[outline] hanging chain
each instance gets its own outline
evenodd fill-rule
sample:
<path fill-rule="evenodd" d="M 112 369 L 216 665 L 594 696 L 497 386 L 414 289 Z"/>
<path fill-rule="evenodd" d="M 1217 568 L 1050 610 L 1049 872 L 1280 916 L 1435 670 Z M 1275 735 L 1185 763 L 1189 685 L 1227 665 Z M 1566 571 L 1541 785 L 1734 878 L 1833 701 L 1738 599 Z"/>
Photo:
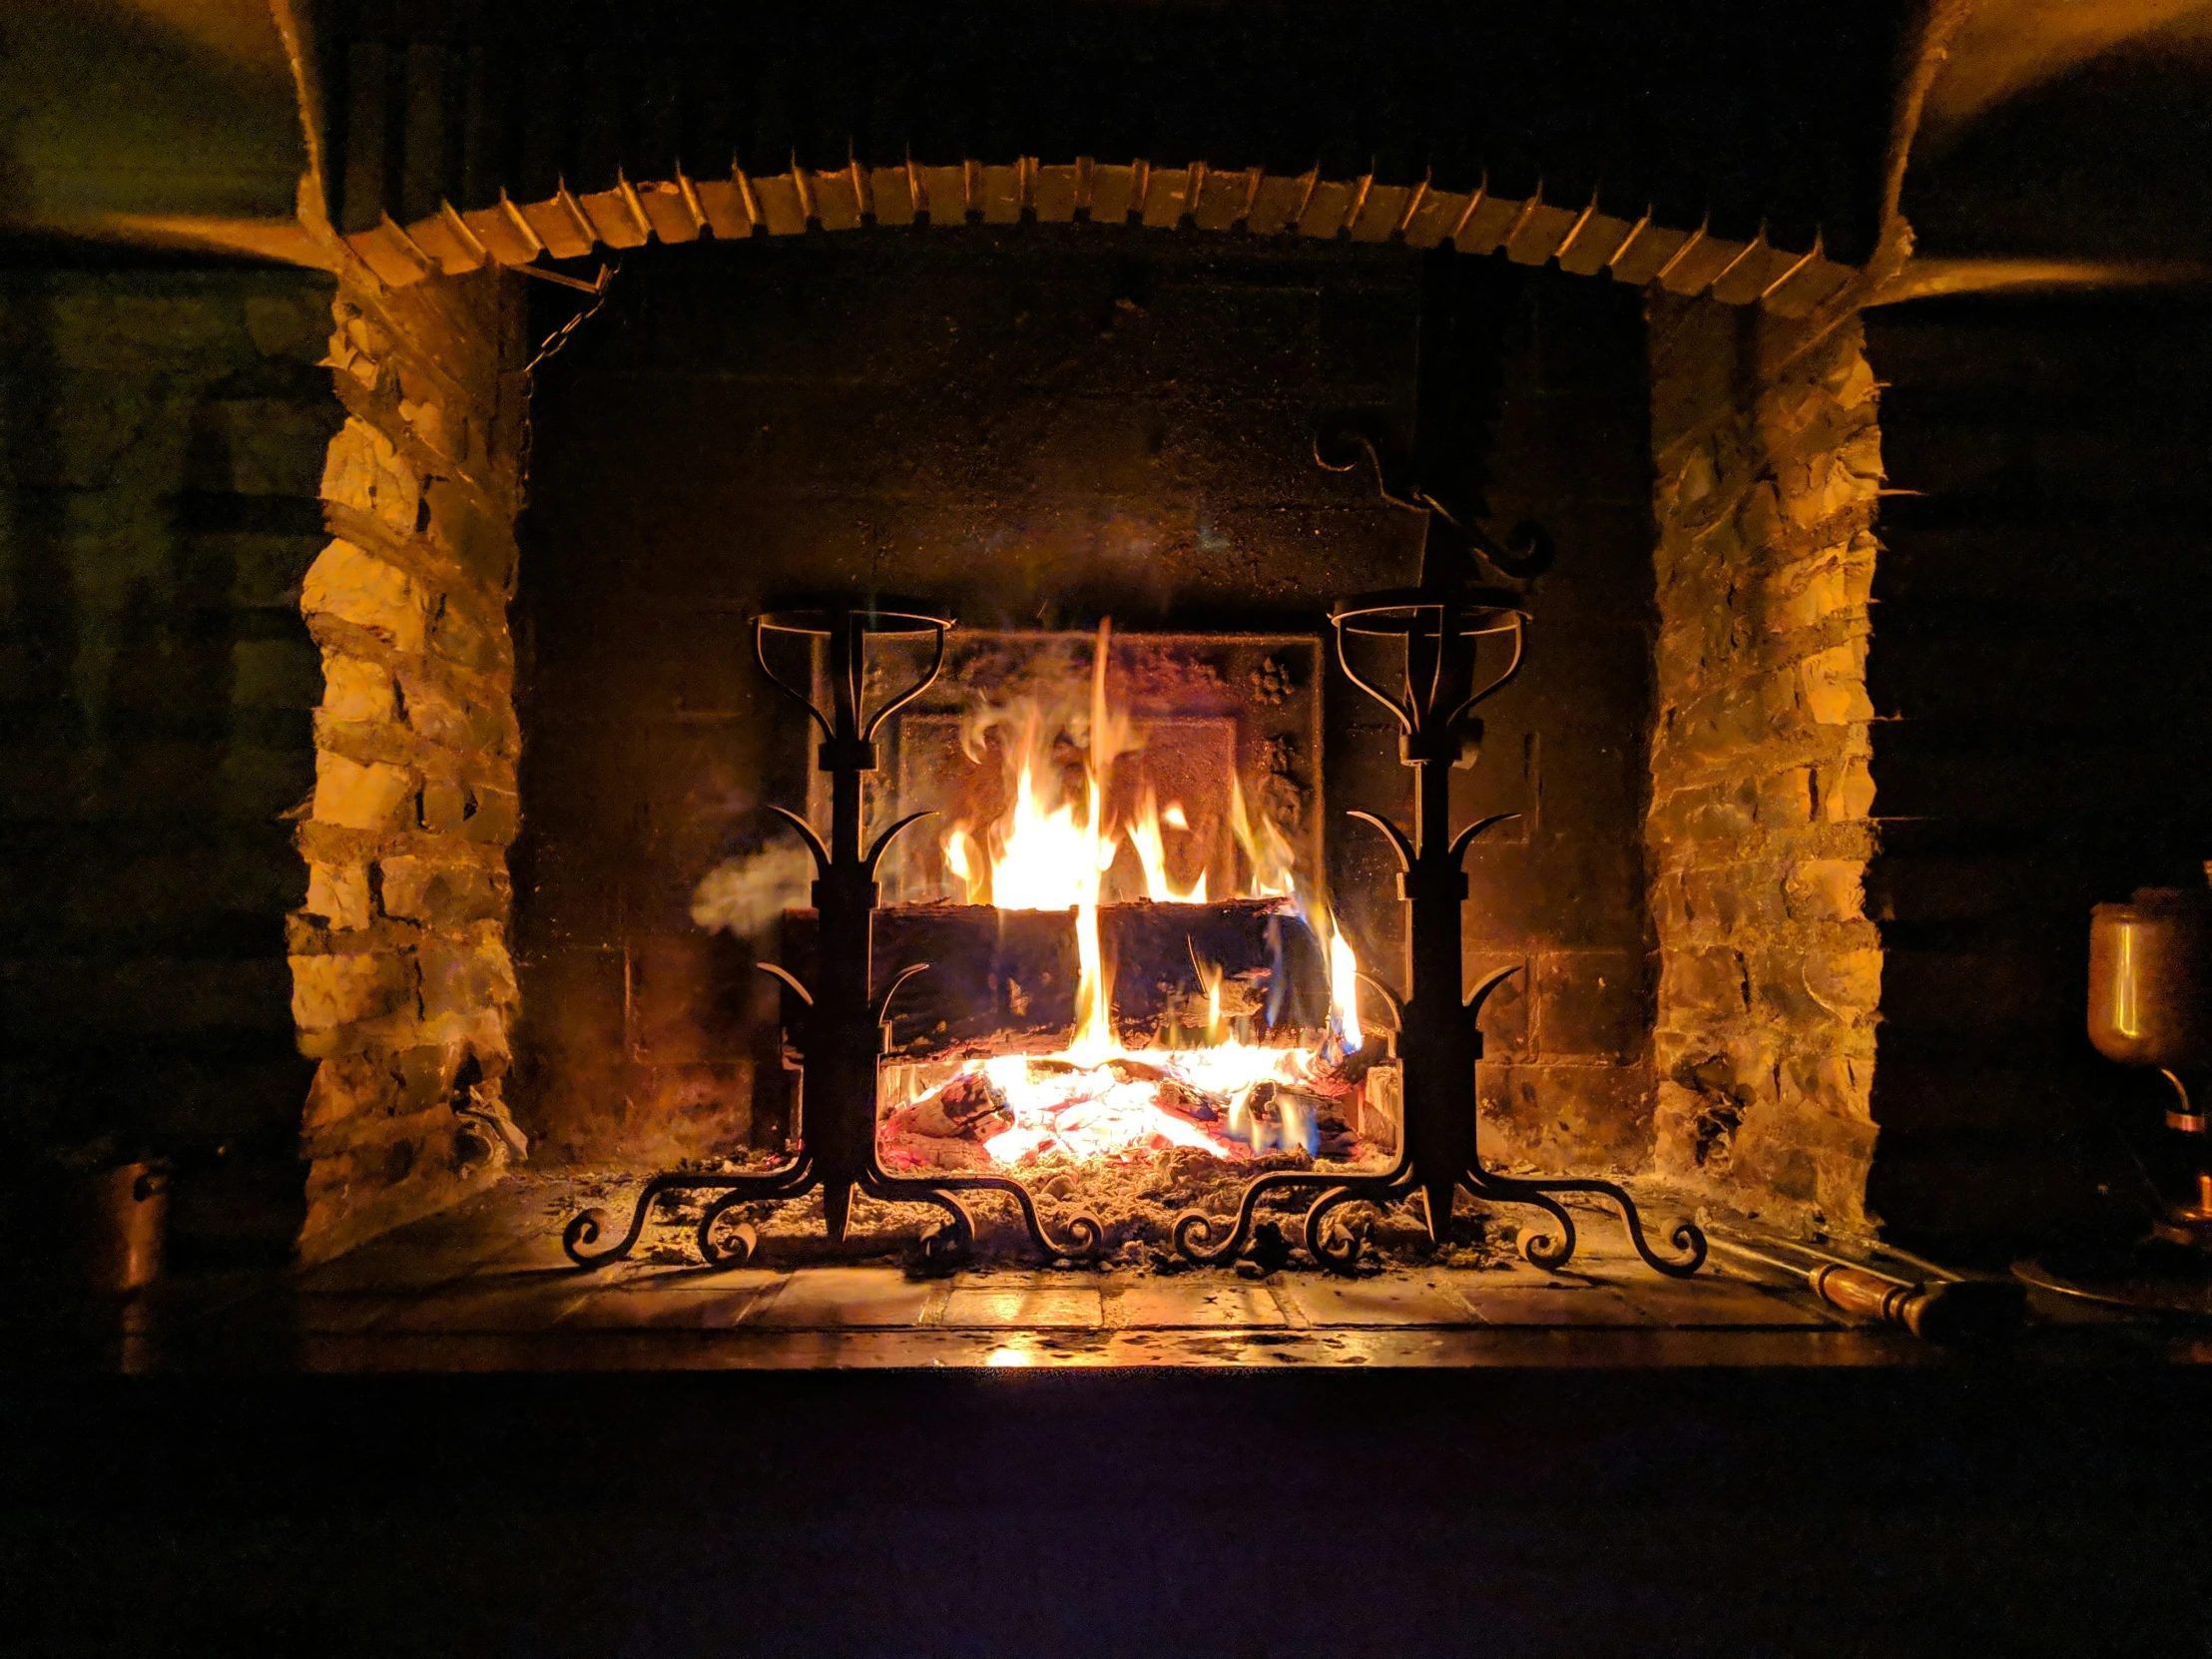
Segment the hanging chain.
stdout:
<path fill-rule="evenodd" d="M 613 281 L 620 269 L 619 265 L 602 265 L 598 278 L 588 284 L 560 274 L 536 271 L 528 267 L 518 267 L 522 275 L 555 280 L 594 295 L 592 302 L 569 318 L 541 342 L 537 351 L 521 371 L 526 379 L 543 363 L 563 350 L 577 329 L 597 314 L 605 303 Z"/>
<path fill-rule="evenodd" d="M 518 508 L 526 504 L 534 442 L 534 374 L 540 366 L 563 350 L 579 328 L 597 314 L 604 305 L 621 265 L 602 265 L 597 278 L 589 283 L 565 275 L 524 266 L 513 267 L 520 275 L 551 281 L 594 295 L 590 303 L 570 317 L 544 339 L 521 371 L 523 406 L 517 474 Z"/>

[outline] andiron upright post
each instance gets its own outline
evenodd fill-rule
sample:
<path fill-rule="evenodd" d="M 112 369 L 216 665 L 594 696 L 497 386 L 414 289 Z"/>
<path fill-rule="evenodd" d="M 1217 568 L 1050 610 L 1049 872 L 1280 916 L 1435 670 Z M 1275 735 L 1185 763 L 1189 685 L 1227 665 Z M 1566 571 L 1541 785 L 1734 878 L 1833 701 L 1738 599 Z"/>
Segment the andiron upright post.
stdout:
<path fill-rule="evenodd" d="M 711 1264 L 743 1260 L 758 1243 L 753 1229 L 740 1225 L 718 1235 L 718 1223 L 737 1204 L 800 1198 L 821 1187 L 826 1234 L 833 1244 L 846 1237 L 854 1188 L 884 1202 L 932 1204 L 947 1218 L 920 1241 L 926 1260 L 943 1267 L 965 1259 L 973 1248 L 974 1222 L 958 1193 L 996 1191 L 1013 1199 L 1033 1244 L 1050 1257 L 1079 1258 L 1096 1251 L 1104 1232 L 1088 1214 L 1069 1218 L 1069 1242 L 1046 1235 L 1027 1190 L 1009 1178 L 980 1175 L 897 1178 L 882 1170 L 876 1147 L 877 1073 L 887 1043 L 886 1012 L 899 986 L 928 964 L 905 963 L 877 989 L 871 945 L 879 860 L 899 833 L 927 813 L 901 817 L 863 846 L 864 779 L 877 767 L 876 737 L 888 720 L 923 694 L 941 671 L 952 619 L 937 608 L 909 600 L 879 599 L 871 604 L 839 601 L 766 612 L 754 621 L 755 656 L 770 682 L 804 709 L 822 736 L 816 764 L 830 780 L 830 826 L 826 840 L 802 815 L 772 806 L 802 835 L 815 861 L 816 957 L 811 985 L 781 965 L 761 964 L 799 997 L 800 1088 L 795 1156 L 776 1169 L 739 1173 L 676 1171 L 654 1175 L 642 1188 L 624 1236 L 604 1251 L 586 1251 L 612 1223 L 605 1211 L 591 1210 L 572 1218 L 563 1235 L 567 1254 L 586 1268 L 624 1257 L 634 1248 L 655 1205 L 672 1193 L 709 1195 L 695 1234 L 700 1252 Z M 930 661 L 905 688 L 867 709 L 868 641 L 890 637 L 929 638 Z M 802 638 L 825 647 L 830 709 L 788 682 L 770 663 L 768 641 L 778 635 Z"/>

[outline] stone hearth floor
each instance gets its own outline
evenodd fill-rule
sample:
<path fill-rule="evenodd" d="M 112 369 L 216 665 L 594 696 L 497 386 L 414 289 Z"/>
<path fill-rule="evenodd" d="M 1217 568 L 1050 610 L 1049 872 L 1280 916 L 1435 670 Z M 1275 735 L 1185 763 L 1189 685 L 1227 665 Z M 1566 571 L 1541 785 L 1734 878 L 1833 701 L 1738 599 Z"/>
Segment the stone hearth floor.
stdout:
<path fill-rule="evenodd" d="M 1224 1269 L 1179 1273 L 993 1268 L 920 1281 L 883 1262 L 752 1266 L 719 1270 L 673 1261 L 630 1261 L 582 1271 L 567 1263 L 537 1187 L 513 1182 L 447 1214 L 402 1229 L 283 1283 L 177 1281 L 126 1313 L 110 1361 L 126 1370 L 546 1371 L 989 1367 L 1854 1366 L 1929 1363 L 1942 1353 L 1896 1329 L 1854 1324 L 1793 1284 L 1715 1258 L 1689 1282 L 1659 1277 L 1631 1255 L 1617 1220 L 1578 1213 L 1583 1244 L 1569 1271 L 1545 1272 L 1518 1261 L 1491 1269 L 1397 1268 L 1379 1277 L 1345 1281 L 1310 1269 L 1250 1280 Z M 2074 1305 L 2043 1309 L 2029 1343 L 2151 1338 Z M 2212 1359 L 2203 1343 L 2151 1340 L 2148 1349 L 2169 1359 Z"/>

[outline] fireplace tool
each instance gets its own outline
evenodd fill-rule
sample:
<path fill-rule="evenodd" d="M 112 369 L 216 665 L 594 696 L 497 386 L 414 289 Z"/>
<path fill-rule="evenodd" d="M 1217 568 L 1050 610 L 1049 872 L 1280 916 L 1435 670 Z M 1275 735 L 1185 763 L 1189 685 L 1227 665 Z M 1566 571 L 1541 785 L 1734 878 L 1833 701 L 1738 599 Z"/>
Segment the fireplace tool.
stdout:
<path fill-rule="evenodd" d="M 1993 1340 L 2017 1334 L 2026 1322 L 2025 1286 L 2012 1279 L 1965 1278 L 1915 1260 L 1920 1277 L 1905 1278 L 1869 1263 L 1837 1255 L 1799 1240 L 1753 1235 L 1749 1241 L 1715 1230 L 1712 1248 L 1799 1279 L 1828 1306 L 1863 1320 L 1900 1327 L 1925 1340 L 1938 1344 Z"/>
<path fill-rule="evenodd" d="M 773 807 L 803 837 L 816 861 L 817 959 L 812 986 L 781 966 L 761 964 L 799 997 L 800 1091 L 795 1155 L 778 1168 L 747 1173 L 663 1172 L 644 1184 L 625 1234 L 610 1248 L 587 1252 L 611 1224 L 606 1211 L 590 1210 L 570 1220 L 562 1241 L 570 1259 L 587 1268 L 625 1256 L 635 1246 L 654 1206 L 670 1194 L 710 1195 L 695 1232 L 701 1254 L 716 1266 L 744 1260 L 757 1241 L 751 1228 L 734 1227 L 718 1238 L 718 1225 L 733 1207 L 758 1201 L 797 1199 L 821 1187 L 827 1237 L 840 1243 L 847 1232 L 853 1188 L 881 1202 L 933 1204 L 947 1219 L 921 1237 L 924 1259 L 936 1266 L 952 1266 L 971 1252 L 975 1225 L 959 1194 L 986 1191 L 1011 1197 L 1034 1245 L 1048 1257 L 1080 1259 L 1096 1252 L 1104 1231 L 1088 1214 L 1070 1218 L 1064 1242 L 1048 1235 L 1025 1188 L 1010 1178 L 977 1174 L 892 1177 L 880 1166 L 876 1142 L 877 1071 L 888 1042 L 887 1009 L 901 984 L 928 964 L 906 963 L 875 991 L 871 933 L 878 896 L 875 867 L 892 840 L 925 813 L 898 819 L 862 848 L 862 779 L 876 768 L 875 737 L 886 721 L 926 692 L 942 667 L 951 618 L 921 602 L 883 599 L 866 606 L 847 601 L 765 613 L 755 620 L 755 654 L 770 682 L 804 708 L 823 736 L 817 766 L 830 777 L 830 828 L 827 842 L 801 815 Z M 925 637 L 931 640 L 931 660 L 913 683 L 869 712 L 864 705 L 870 639 Z M 771 634 L 827 642 L 830 712 L 778 675 L 768 659 Z"/>
<path fill-rule="evenodd" d="M 1483 1003 L 1516 968 L 1490 973 L 1462 1002 L 1461 907 L 1469 889 L 1461 858 L 1473 838 L 1517 814 L 1480 819 L 1453 835 L 1449 829 L 1449 772 L 1476 764 L 1484 729 L 1474 710 L 1513 679 L 1522 663 L 1528 612 L 1514 590 L 1474 585 L 1473 552 L 1509 576 L 1533 575 L 1548 562 L 1548 537 L 1526 525 L 1510 549 L 1450 514 L 1431 496 L 1401 499 L 1384 484 L 1385 501 L 1427 514 L 1420 586 L 1362 595 L 1339 603 L 1330 616 L 1339 665 L 1357 688 L 1389 711 L 1400 732 L 1400 759 L 1416 776 L 1411 831 L 1372 812 L 1350 814 L 1386 835 L 1400 863 L 1399 894 L 1409 907 L 1407 996 L 1362 973 L 1396 1015 L 1389 1051 L 1402 1069 L 1402 1121 L 1393 1164 L 1372 1175 L 1295 1171 L 1269 1172 L 1248 1183 L 1232 1224 L 1193 1210 L 1177 1218 L 1176 1246 L 1190 1260 L 1215 1264 L 1236 1256 L 1252 1236 L 1257 1206 L 1268 1194 L 1322 1187 L 1305 1214 L 1304 1243 L 1317 1262 L 1341 1274 L 1354 1272 L 1361 1242 L 1329 1219 L 1340 1207 L 1360 1200 L 1381 1206 L 1419 1196 L 1430 1241 L 1446 1241 L 1455 1191 L 1544 1211 L 1557 1232 L 1523 1236 L 1522 1253 L 1540 1268 L 1561 1268 L 1576 1251 L 1576 1228 L 1559 1195 L 1591 1194 L 1618 1206 L 1637 1254 L 1661 1274 L 1686 1278 L 1703 1265 L 1708 1243 L 1693 1222 L 1678 1220 L 1670 1238 L 1682 1259 L 1662 1257 L 1648 1244 L 1639 1210 L 1622 1186 L 1592 1177 L 1515 1178 L 1485 1170 L 1477 1148 L 1476 1066 L 1484 1044 L 1477 1022 Z M 1347 645 L 1352 637 L 1397 641 L 1402 651 L 1403 691 L 1394 697 L 1360 674 Z M 1477 686 L 1478 661 L 1501 653 L 1504 665 Z M 1373 444 L 1355 435 L 1377 466 Z"/>

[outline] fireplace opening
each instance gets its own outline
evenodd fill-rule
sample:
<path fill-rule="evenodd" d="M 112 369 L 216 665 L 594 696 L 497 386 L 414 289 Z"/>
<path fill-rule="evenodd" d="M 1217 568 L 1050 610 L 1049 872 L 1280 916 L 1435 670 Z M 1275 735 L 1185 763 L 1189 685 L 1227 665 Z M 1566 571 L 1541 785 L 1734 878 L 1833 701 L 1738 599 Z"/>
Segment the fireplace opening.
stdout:
<path fill-rule="evenodd" d="M 810 855 L 778 807 L 826 827 L 831 806 L 812 724 L 755 662 L 750 620 L 797 592 L 916 593 L 955 617 L 936 679 L 883 725 L 863 791 L 864 840 L 928 812 L 881 859 L 871 991 L 889 996 L 875 1135 L 886 1169 L 1014 1175 L 1052 1215 L 1102 1214 L 1111 1253 L 1164 1246 L 1177 1216 L 1276 1168 L 1371 1169 L 1397 1150 L 1401 1110 L 1386 1000 L 1356 976 L 1401 987 L 1405 930 L 1389 841 L 1348 814 L 1410 815 L 1395 730 L 1333 662 L 1326 617 L 1340 599 L 1420 579 L 1422 523 L 1379 495 L 1373 472 L 1320 466 L 1316 447 L 1354 430 L 1489 521 L 1546 523 L 1565 552 L 1534 582 L 1536 645 L 1486 715 L 1482 765 L 1450 773 L 1453 815 L 1504 821 L 1467 853 L 1463 942 L 1469 985 L 1487 978 L 1484 1144 L 1522 1172 L 1648 1173 L 1652 1157 L 1653 931 L 1642 846 L 1653 617 L 1645 349 L 1636 294 L 1496 262 L 1077 224 L 874 234 L 630 253 L 605 306 L 537 387 L 517 615 L 525 814 L 515 858 L 518 1024 L 514 1108 L 546 1164 L 618 1176 L 669 1166 L 774 1164 L 799 1138 L 802 992 L 758 970 L 815 973 Z M 928 665 L 929 639 L 885 637 L 868 647 L 865 695 L 888 696 Z M 770 634 L 766 667 L 828 707 L 825 643 Z M 531 327 L 551 331 L 570 296 L 547 294 Z"/>

